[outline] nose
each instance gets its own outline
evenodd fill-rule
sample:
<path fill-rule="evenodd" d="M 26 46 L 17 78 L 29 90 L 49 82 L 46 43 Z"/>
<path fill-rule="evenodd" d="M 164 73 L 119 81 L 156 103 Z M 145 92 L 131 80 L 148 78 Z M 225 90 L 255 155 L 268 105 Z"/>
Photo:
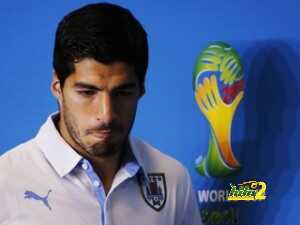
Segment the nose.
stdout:
<path fill-rule="evenodd" d="M 106 124 L 108 124 L 112 122 L 115 118 L 116 115 L 114 109 L 114 103 L 112 98 L 109 93 L 103 93 L 100 98 L 99 101 L 98 107 L 97 120 L 98 120 Z"/>

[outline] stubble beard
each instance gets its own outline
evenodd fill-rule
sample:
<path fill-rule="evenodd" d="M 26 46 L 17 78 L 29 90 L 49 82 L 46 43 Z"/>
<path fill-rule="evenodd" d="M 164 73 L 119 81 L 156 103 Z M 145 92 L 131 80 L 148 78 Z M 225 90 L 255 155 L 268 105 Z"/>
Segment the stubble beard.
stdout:
<path fill-rule="evenodd" d="M 99 142 L 91 145 L 84 143 L 81 138 L 83 134 L 80 134 L 80 131 L 77 124 L 76 120 L 68 106 L 64 103 L 62 109 L 61 109 L 63 113 L 62 113 L 65 126 L 70 137 L 81 149 L 80 150 L 85 152 L 91 155 L 91 156 L 102 157 L 110 157 L 120 152 L 128 139 L 129 133 L 133 125 L 135 114 L 131 122 L 130 128 L 129 129 L 123 140 L 122 139 L 119 143 L 108 141 L 107 143 L 103 143 Z"/>

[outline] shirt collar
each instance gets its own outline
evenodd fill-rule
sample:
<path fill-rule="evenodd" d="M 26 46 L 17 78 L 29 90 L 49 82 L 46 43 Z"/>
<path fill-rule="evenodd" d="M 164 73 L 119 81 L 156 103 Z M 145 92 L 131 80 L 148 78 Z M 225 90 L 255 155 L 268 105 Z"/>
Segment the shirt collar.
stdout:
<path fill-rule="evenodd" d="M 58 119 L 60 113 L 56 112 L 48 117 L 47 121 L 43 124 L 35 138 L 36 143 L 38 144 L 45 156 L 51 165 L 59 175 L 61 178 L 68 174 L 82 161 L 83 157 L 76 152 L 62 137 L 56 128 L 54 121 Z M 142 158 L 139 153 L 140 153 L 133 138 L 129 136 L 129 144 L 126 153 L 125 152 L 124 160 L 122 165 L 126 168 L 132 168 L 132 164 L 137 164 L 134 166 L 140 166 L 139 173 L 146 174 L 145 168 L 143 167 L 143 163 Z"/>
<path fill-rule="evenodd" d="M 42 150 L 46 158 L 59 175 L 62 177 L 66 175 L 71 172 L 82 158 L 82 156 L 77 153 L 62 137 L 56 128 L 53 120 L 57 120 L 60 114 L 56 112 L 50 115 L 47 120 L 42 126 L 39 131 L 35 139 L 36 142 Z"/>

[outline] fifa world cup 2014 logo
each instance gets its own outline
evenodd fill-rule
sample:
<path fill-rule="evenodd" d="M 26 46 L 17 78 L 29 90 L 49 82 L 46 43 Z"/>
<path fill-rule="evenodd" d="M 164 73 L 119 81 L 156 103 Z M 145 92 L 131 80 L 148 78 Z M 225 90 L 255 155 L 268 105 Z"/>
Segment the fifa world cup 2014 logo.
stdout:
<path fill-rule="evenodd" d="M 196 168 L 199 173 L 204 176 L 223 177 L 227 176 L 239 170 L 240 164 L 234 155 L 231 144 L 231 131 L 232 123 L 236 110 L 244 95 L 244 89 L 243 70 L 240 58 L 236 51 L 228 44 L 221 42 L 216 42 L 211 44 L 205 49 L 201 53 L 197 59 L 193 75 L 193 87 L 196 101 L 201 111 L 210 124 L 210 136 L 207 157 L 199 156 L 196 160 Z"/>

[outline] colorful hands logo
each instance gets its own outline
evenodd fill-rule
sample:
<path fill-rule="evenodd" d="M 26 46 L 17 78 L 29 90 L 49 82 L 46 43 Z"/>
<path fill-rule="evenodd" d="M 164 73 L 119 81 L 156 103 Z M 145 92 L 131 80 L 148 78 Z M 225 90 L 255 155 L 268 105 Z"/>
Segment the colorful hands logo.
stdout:
<path fill-rule="evenodd" d="M 199 156 L 196 160 L 196 168 L 199 173 L 204 176 L 224 177 L 238 171 L 240 165 L 233 153 L 231 145 L 231 126 L 237 107 L 242 99 L 244 94 L 243 68 L 239 57 L 236 51 L 228 44 L 221 42 L 216 42 L 211 44 L 201 53 L 197 59 L 193 75 L 193 85 L 195 97 L 198 105 L 201 111 L 210 124 L 210 137 L 207 157 Z"/>

